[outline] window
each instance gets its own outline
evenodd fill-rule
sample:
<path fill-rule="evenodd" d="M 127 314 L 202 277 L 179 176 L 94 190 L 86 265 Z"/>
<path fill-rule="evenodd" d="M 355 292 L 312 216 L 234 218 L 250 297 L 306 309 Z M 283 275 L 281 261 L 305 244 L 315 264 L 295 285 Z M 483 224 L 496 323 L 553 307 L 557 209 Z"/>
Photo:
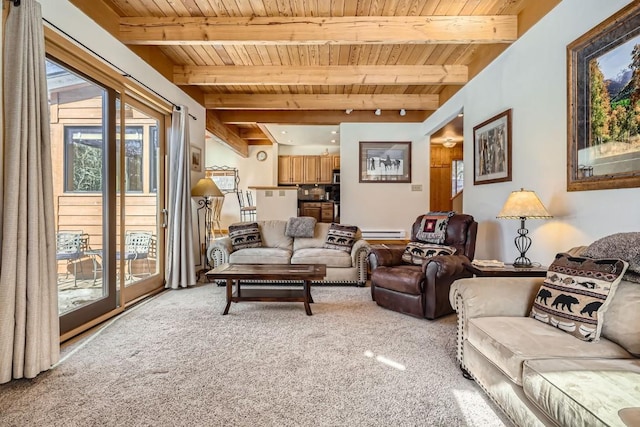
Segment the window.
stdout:
<path fill-rule="evenodd" d="M 65 192 L 102 192 L 103 128 L 99 126 L 65 126 Z M 125 180 L 127 192 L 143 192 L 143 171 L 142 167 L 143 149 L 143 126 L 128 126 L 125 131 L 126 146 L 125 159 Z M 119 128 L 116 133 L 119 135 Z"/>
<path fill-rule="evenodd" d="M 464 164 L 462 160 L 452 160 L 451 175 L 452 186 L 451 193 L 452 197 L 456 195 L 463 190 L 464 182 Z"/>

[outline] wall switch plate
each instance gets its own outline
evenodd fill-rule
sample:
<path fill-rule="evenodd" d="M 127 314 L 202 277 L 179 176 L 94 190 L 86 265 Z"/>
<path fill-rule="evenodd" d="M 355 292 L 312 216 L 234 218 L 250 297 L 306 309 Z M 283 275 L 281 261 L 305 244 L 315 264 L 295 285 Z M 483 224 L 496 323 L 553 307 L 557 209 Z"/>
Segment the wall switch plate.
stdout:
<path fill-rule="evenodd" d="M 265 197 L 273 197 L 273 191 L 269 190 L 265 191 Z"/>
<path fill-rule="evenodd" d="M 422 191 L 422 185 L 420 184 L 414 184 L 416 185 L 411 185 L 411 191 Z"/>

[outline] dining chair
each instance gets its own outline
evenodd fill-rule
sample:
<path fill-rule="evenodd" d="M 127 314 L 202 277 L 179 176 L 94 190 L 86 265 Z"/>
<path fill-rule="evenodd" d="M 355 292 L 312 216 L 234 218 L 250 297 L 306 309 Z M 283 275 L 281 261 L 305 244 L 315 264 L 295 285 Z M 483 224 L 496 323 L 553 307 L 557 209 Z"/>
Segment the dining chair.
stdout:
<path fill-rule="evenodd" d="M 245 205 L 243 192 L 238 190 L 237 195 L 240 208 L 240 219 L 242 222 L 249 221 L 256 221 L 256 206 L 254 206 L 252 202 L 253 202 L 251 193 L 247 190 L 247 198 L 249 202 L 248 205 Z"/>

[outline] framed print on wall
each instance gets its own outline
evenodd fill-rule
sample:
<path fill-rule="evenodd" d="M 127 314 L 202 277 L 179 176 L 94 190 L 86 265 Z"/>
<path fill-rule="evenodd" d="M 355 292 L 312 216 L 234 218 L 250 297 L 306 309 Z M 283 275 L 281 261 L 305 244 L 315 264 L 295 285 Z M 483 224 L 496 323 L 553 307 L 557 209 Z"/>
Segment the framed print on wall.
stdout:
<path fill-rule="evenodd" d="M 568 123 L 567 190 L 572 191 L 640 187 L 640 7 L 636 1 L 603 22 L 567 46 L 568 72 Z"/>
<path fill-rule="evenodd" d="M 191 170 L 197 172 L 201 172 L 202 170 L 202 152 L 201 148 L 191 145 Z"/>
<path fill-rule="evenodd" d="M 511 126 L 511 108 L 478 125 L 473 128 L 474 144 L 474 185 L 512 181 L 512 157 L 511 153 L 512 149 Z"/>
<path fill-rule="evenodd" d="M 374 182 L 377 183 L 411 183 L 411 142 L 365 142 L 361 141 L 359 147 L 359 182 L 364 183 Z"/>

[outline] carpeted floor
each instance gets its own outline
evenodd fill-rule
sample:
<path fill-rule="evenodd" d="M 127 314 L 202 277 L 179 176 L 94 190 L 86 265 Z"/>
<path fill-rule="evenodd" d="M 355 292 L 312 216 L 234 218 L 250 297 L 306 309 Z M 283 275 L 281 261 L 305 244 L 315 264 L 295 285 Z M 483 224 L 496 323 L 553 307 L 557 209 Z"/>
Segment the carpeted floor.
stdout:
<path fill-rule="evenodd" d="M 228 316 L 221 316 L 225 299 L 224 288 L 208 284 L 193 288 L 163 293 L 109 322 L 101 330 L 63 350 L 63 360 L 56 368 L 32 380 L 18 380 L 0 387 L 0 426 L 408 426 L 502 426 L 510 425 L 474 382 L 464 379 L 455 363 L 455 315 L 432 321 L 417 319 L 381 308 L 371 301 L 369 288 L 341 287 L 313 287 L 313 316 L 306 316 L 302 303 L 233 303 Z"/>

